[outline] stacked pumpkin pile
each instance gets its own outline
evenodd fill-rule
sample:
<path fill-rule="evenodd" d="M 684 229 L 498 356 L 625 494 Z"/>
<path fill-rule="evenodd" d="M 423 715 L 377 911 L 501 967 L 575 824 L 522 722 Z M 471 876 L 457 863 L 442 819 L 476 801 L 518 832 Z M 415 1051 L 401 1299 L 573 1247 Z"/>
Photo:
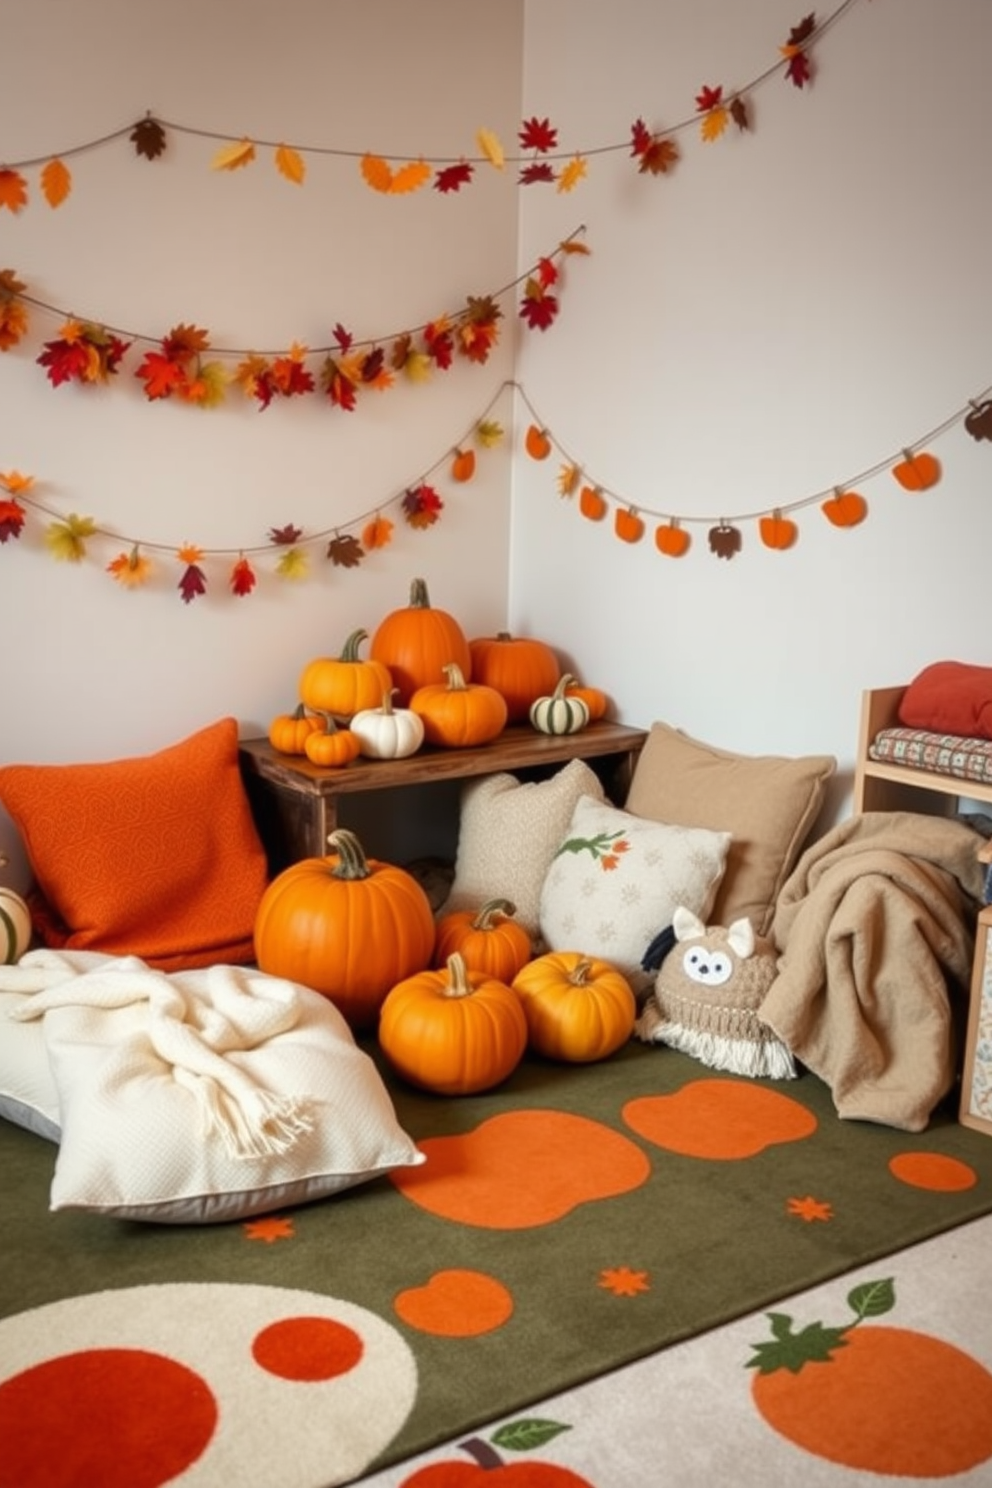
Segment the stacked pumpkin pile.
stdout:
<path fill-rule="evenodd" d="M 367 660 L 359 653 L 368 631 L 358 628 L 347 638 L 339 656 L 313 659 L 302 672 L 296 709 L 273 720 L 269 730 L 269 742 L 281 753 L 303 755 L 321 767 L 341 768 L 358 758 L 399 759 L 415 753 L 424 743 L 457 749 L 485 745 L 500 735 L 507 724 L 528 722 L 537 730 L 551 734 L 575 733 L 606 713 L 607 699 L 600 689 L 581 687 L 572 674 L 562 674 L 555 651 L 541 640 L 500 634 L 470 641 L 455 616 L 432 606 L 424 580 L 413 580 L 409 604 L 387 615 L 372 635 Z"/>
<path fill-rule="evenodd" d="M 261 970 L 308 986 L 329 998 L 356 1032 L 376 1029 L 381 1049 L 399 1074 L 418 1087 L 451 1097 L 488 1089 L 508 1078 L 528 1050 L 562 1062 L 585 1063 L 608 1057 L 632 1037 L 637 1003 L 629 981 L 610 963 L 569 951 L 533 955 L 529 933 L 515 921 L 513 904 L 496 899 L 472 911 L 452 912 L 435 921 L 426 892 L 405 868 L 367 858 L 355 833 L 340 828 L 329 838 L 330 855 L 294 863 L 270 883 L 260 904 L 255 929 L 255 953 Z"/>

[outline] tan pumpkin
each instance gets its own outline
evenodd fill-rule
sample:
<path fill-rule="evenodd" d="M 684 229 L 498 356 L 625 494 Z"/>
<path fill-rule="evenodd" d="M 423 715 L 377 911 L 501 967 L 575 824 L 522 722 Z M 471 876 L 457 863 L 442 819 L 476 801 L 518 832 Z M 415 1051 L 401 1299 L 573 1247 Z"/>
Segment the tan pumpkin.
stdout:
<path fill-rule="evenodd" d="M 446 965 L 450 955 L 457 952 L 461 955 L 468 970 L 482 973 L 509 984 L 531 957 L 532 947 L 529 933 L 512 917 L 516 912 L 514 904 L 505 898 L 495 898 L 488 901 L 478 910 L 451 911 L 437 920 L 434 965 L 438 968 Z"/>
<path fill-rule="evenodd" d="M 388 614 L 373 633 L 370 648 L 370 655 L 386 667 L 396 688 L 396 701 L 402 706 L 408 706 L 414 692 L 421 686 L 443 683 L 445 678 L 444 667 L 451 662 L 457 664 L 466 680 L 471 680 L 472 662 L 468 639 L 456 618 L 445 610 L 432 607 L 425 580 L 418 578 L 411 585 L 409 605 Z M 381 699 L 381 689 L 370 707 Z"/>
<path fill-rule="evenodd" d="M 457 1096 L 489 1089 L 505 1080 L 518 1065 L 526 1049 L 528 1034 L 526 1016 L 517 994 L 505 983 L 484 973 L 469 971 L 457 951 L 449 957 L 444 969 L 425 971 L 402 980 L 388 992 L 380 1010 L 378 1034 L 379 1044 L 395 1070 L 413 1085 L 439 1094 Z"/>
<path fill-rule="evenodd" d="M 29 908 L 25 900 L 12 889 L 0 885 L 0 964 L 15 964 L 30 947 L 32 938 L 32 921 Z M 8 858 L 0 852 L 0 869 L 8 865 Z"/>
<path fill-rule="evenodd" d="M 254 946 L 259 967 L 267 973 L 298 982 L 330 998 L 353 1028 L 373 1027 L 381 1005 L 390 989 L 401 980 L 431 965 L 435 928 L 429 897 L 416 879 L 402 868 L 366 857 L 357 836 L 341 827 L 327 839 L 331 852 L 325 857 L 303 859 L 285 870 L 270 882 L 260 902 L 254 926 Z"/>
<path fill-rule="evenodd" d="M 447 748 L 470 748 L 488 743 L 502 732 L 507 720 L 507 706 L 501 694 L 491 687 L 466 681 L 458 665 L 452 661 L 442 669 L 446 677 L 445 683 L 425 685 L 416 690 L 410 700 L 410 709 L 421 717 L 427 742 Z"/>
<path fill-rule="evenodd" d="M 393 680 L 388 668 L 382 661 L 374 659 L 362 660 L 358 650 L 367 636 L 367 631 L 359 627 L 348 636 L 339 656 L 316 658 L 305 667 L 300 679 L 299 694 L 304 705 L 314 711 L 331 715 L 338 719 L 349 720 L 357 711 L 379 705 L 385 691 L 392 687 Z"/>
<path fill-rule="evenodd" d="M 521 1000 L 526 1018 L 530 1048 L 546 1057 L 570 1063 L 588 1063 L 607 1058 L 631 1038 L 636 1018 L 636 999 L 628 980 L 609 962 L 570 951 L 544 953 L 525 965 L 511 983 Z"/>
<path fill-rule="evenodd" d="M 469 642 L 472 659 L 472 680 L 495 688 L 503 697 L 507 706 L 507 721 L 513 723 L 526 722 L 531 704 L 539 697 L 553 690 L 562 671 L 556 654 L 551 647 L 539 639 L 512 635 L 506 631 L 500 631 L 493 637 L 474 638 Z"/>
<path fill-rule="evenodd" d="M 312 733 L 324 731 L 325 721 L 323 717 L 308 712 L 304 704 L 299 702 L 293 713 L 278 715 L 271 722 L 268 733 L 268 739 L 273 748 L 279 752 L 291 755 L 305 755 L 305 745 L 307 737 Z"/>
<path fill-rule="evenodd" d="M 577 732 L 587 726 L 590 720 L 589 708 L 581 697 L 568 695 L 568 688 L 574 685 L 575 678 L 566 672 L 559 680 L 552 694 L 535 700 L 529 712 L 529 718 L 533 727 L 541 732 L 552 735 L 563 735 Z"/>

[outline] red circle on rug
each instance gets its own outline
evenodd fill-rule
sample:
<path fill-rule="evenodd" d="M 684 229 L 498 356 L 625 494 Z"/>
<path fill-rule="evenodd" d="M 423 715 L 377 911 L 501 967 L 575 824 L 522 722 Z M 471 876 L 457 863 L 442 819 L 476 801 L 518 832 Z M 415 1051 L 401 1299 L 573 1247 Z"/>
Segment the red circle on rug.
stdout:
<path fill-rule="evenodd" d="M 171 1358 L 142 1350 L 109 1348 L 70 1353 L 36 1364 L 0 1384 L 0 1488 L 65 1488 L 78 1483 L 100 1484 L 100 1488 L 161 1488 L 201 1456 L 214 1433 L 218 1417 L 217 1400 L 201 1376 Z"/>
<path fill-rule="evenodd" d="M 364 1346 L 360 1337 L 353 1329 L 332 1319 L 312 1316 L 298 1316 L 277 1321 L 262 1329 L 256 1336 L 252 1346 L 252 1356 L 259 1367 L 280 1378 L 295 1381 L 311 1381 L 326 1380 L 342 1376 L 357 1366 L 362 1357 Z"/>

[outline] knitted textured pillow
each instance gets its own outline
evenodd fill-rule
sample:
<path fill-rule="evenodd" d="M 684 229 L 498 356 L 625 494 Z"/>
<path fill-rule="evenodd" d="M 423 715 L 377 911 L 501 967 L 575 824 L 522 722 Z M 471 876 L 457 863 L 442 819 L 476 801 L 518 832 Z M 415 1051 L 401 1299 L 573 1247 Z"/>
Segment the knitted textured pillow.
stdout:
<path fill-rule="evenodd" d="M 226 717 L 152 755 L 106 762 L 65 765 L 10 765 L 0 768 L 0 798 L 21 835 L 38 887 L 28 895 L 36 931 L 45 946 L 135 955 L 167 970 L 225 961 L 243 963 L 252 960 L 254 917 L 267 881 L 267 864 L 239 772 L 237 723 Z"/>

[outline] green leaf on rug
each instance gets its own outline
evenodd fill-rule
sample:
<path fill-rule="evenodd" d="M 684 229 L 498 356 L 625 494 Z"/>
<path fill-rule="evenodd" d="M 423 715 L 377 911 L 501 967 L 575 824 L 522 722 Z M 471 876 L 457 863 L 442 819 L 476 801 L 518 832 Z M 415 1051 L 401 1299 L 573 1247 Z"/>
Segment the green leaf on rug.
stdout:
<path fill-rule="evenodd" d="M 836 1350 L 846 1345 L 849 1328 L 829 1328 L 818 1322 L 807 1325 L 799 1334 L 794 1332 L 792 1317 L 783 1313 L 768 1313 L 775 1341 L 752 1345 L 755 1351 L 754 1355 L 747 1363 L 747 1367 L 757 1368 L 760 1374 L 769 1374 L 784 1368 L 797 1375 L 807 1362 L 828 1362 Z"/>
<path fill-rule="evenodd" d="M 492 1436 L 492 1443 L 508 1450 L 517 1451 L 529 1451 L 545 1444 L 561 1433 L 573 1429 L 570 1425 L 539 1418 L 529 1418 L 509 1423 L 499 1428 Z"/>

